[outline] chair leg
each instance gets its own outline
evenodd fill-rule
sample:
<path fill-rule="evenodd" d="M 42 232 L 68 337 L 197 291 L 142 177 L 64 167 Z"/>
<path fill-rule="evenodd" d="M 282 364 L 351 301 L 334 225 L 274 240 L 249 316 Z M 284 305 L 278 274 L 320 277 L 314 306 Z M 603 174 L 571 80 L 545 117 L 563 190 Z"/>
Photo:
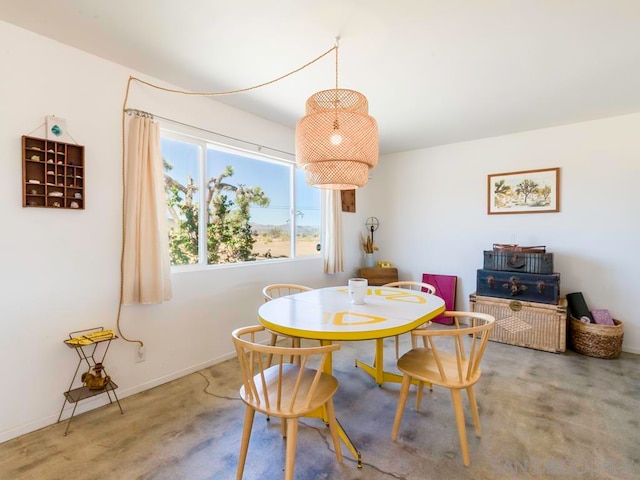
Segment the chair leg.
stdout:
<path fill-rule="evenodd" d="M 294 478 L 295 457 L 296 451 L 297 434 L 298 426 L 298 418 L 291 418 L 287 420 L 287 434 L 286 455 L 285 476 L 285 480 L 293 480 Z"/>
<path fill-rule="evenodd" d="M 287 419 L 283 417 L 281 417 L 281 433 L 283 438 L 286 438 L 287 434 Z"/>
<path fill-rule="evenodd" d="M 394 422 L 391 438 L 394 442 L 396 440 L 401 420 L 408 395 L 411 382 L 411 377 L 404 373 L 401 387 Z"/>
<path fill-rule="evenodd" d="M 255 412 L 253 408 L 246 406 L 244 423 L 241 444 L 241 448 L 239 457 L 238 462 L 237 473 L 236 480 L 242 480 L 247 454 L 252 428 Z"/>
<path fill-rule="evenodd" d="M 473 386 L 471 386 L 466 389 L 474 424 L 476 435 L 479 439 L 481 436 L 481 429 L 479 416 L 475 393 Z"/>
<path fill-rule="evenodd" d="M 326 405 L 327 414 L 329 427 L 334 446 L 338 463 L 343 463 L 343 458 L 340 443 L 337 422 L 336 422 L 334 405 L 331 397 Z"/>
<path fill-rule="evenodd" d="M 451 389 L 452 398 L 458 433 L 464 465 L 468 467 L 470 463 L 469 458 L 465 424 L 462 400 L 459 389 Z"/>
<path fill-rule="evenodd" d="M 419 381 L 418 385 L 417 386 L 416 403 L 415 410 L 418 411 L 420 410 L 421 403 L 423 395 L 424 383 L 423 381 Z"/>

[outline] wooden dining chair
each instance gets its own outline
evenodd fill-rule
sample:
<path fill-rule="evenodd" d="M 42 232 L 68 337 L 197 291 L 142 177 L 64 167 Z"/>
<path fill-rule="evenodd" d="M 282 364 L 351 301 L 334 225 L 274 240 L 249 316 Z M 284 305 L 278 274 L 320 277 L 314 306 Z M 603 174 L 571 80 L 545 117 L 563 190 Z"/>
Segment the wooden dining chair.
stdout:
<path fill-rule="evenodd" d="M 273 284 L 268 285 L 263 288 L 263 294 L 265 302 L 272 300 L 279 297 L 312 290 L 312 288 L 303 285 L 283 283 Z M 286 336 L 268 330 L 271 336 L 270 343 L 271 346 L 275 346 L 279 336 L 284 337 Z M 296 337 L 286 337 L 291 339 L 291 347 L 300 347 L 300 339 Z"/>
<path fill-rule="evenodd" d="M 480 364 L 485 351 L 490 332 L 494 325 L 495 318 L 487 314 L 468 312 L 446 311 L 443 316 L 454 319 L 452 327 L 420 329 L 412 331 L 413 336 L 427 338 L 429 348 L 413 348 L 402 356 L 397 363 L 398 368 L 403 374 L 403 378 L 391 438 L 396 441 L 402 416 L 412 381 L 419 381 L 416 397 L 416 411 L 420 408 L 424 383 L 428 383 L 450 389 L 464 465 L 469 466 L 469 457 L 462 400 L 460 390 L 466 390 L 477 436 L 481 437 L 481 431 L 474 387 L 481 375 Z M 463 317 L 469 320 L 469 326 L 464 326 L 459 322 Z"/>
<path fill-rule="evenodd" d="M 340 464 L 343 459 L 338 434 L 338 428 L 335 416 L 333 397 L 338 388 L 338 380 L 331 375 L 322 372 L 332 352 L 340 348 L 339 344 L 311 347 L 296 348 L 265 345 L 256 342 L 256 335 L 266 330 L 262 325 L 238 328 L 232 334 L 242 375 L 242 386 L 239 392 L 242 400 L 246 406 L 240 453 L 238 461 L 237 480 L 242 480 L 254 418 L 256 411 L 282 419 L 283 435 L 286 439 L 286 451 L 285 480 L 293 480 L 296 446 L 299 418 L 309 414 L 325 406 L 327 419 L 337 459 Z M 273 357 L 273 365 L 267 366 L 267 356 Z M 288 362 L 290 357 L 295 357 L 295 362 Z"/>
<path fill-rule="evenodd" d="M 415 291 L 422 291 L 430 294 L 434 294 L 436 288 L 432 285 L 427 283 L 414 281 L 398 281 L 385 284 L 383 287 L 393 287 L 407 289 Z M 395 336 L 395 349 L 396 359 L 400 358 L 399 357 L 399 336 Z M 412 348 L 416 348 L 416 339 L 412 335 Z M 425 328 L 427 324 L 425 324 L 417 328 Z M 426 340 L 424 340 L 424 346 L 427 346 Z"/>

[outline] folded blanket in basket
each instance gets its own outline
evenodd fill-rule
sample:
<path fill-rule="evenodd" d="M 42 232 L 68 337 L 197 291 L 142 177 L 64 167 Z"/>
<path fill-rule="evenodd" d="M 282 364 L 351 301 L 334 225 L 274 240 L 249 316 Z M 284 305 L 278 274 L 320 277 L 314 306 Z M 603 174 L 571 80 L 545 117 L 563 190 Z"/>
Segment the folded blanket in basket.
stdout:
<path fill-rule="evenodd" d="M 598 310 L 591 310 L 592 317 L 594 321 L 594 323 L 602 325 L 609 325 L 614 326 L 615 324 L 610 313 L 607 309 L 600 309 Z"/>

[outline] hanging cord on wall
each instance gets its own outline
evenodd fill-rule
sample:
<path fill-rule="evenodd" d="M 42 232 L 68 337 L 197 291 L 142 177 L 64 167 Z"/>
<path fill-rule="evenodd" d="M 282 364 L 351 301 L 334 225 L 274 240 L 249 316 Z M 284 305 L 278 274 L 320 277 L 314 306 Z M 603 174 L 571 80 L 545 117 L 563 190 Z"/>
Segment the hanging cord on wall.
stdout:
<path fill-rule="evenodd" d="M 120 326 L 124 293 L 124 256 L 126 235 L 125 210 L 125 188 L 126 176 L 125 171 L 126 167 L 125 142 L 125 127 L 127 110 L 127 106 L 132 80 L 144 85 L 170 93 L 174 93 L 189 96 L 221 96 L 241 93 L 260 88 L 275 83 L 296 73 L 315 63 L 335 50 L 337 63 L 338 43 L 339 37 L 336 37 L 336 43 L 332 48 L 300 67 L 294 70 L 269 81 L 253 86 L 235 90 L 219 92 L 191 92 L 183 90 L 173 89 L 160 86 L 133 76 L 128 78 L 122 109 L 122 114 L 121 131 L 122 139 L 121 143 L 122 151 L 122 169 L 121 173 L 122 195 L 121 215 L 122 221 L 121 258 L 120 259 L 120 278 L 119 301 L 116 323 L 117 332 L 123 340 L 133 343 L 138 343 L 142 348 L 144 345 L 143 341 L 138 339 L 129 339 L 123 334 Z M 336 73 L 336 85 L 337 83 L 337 71 Z"/>

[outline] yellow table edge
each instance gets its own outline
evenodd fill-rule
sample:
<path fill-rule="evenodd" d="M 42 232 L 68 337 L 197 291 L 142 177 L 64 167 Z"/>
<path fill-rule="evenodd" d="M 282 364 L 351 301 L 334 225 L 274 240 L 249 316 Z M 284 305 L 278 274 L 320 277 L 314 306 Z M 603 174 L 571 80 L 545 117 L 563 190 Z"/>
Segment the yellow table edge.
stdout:
<path fill-rule="evenodd" d="M 263 318 L 260 314 L 258 315 L 260 323 L 267 328 L 275 332 L 294 337 L 323 340 L 351 341 L 360 340 L 372 340 L 394 336 L 409 332 L 414 329 L 439 315 L 445 311 L 445 305 L 411 322 L 398 327 L 383 329 L 372 331 L 350 332 L 346 335 L 340 332 L 332 332 L 311 330 L 283 327 L 280 325 L 272 323 Z"/>

